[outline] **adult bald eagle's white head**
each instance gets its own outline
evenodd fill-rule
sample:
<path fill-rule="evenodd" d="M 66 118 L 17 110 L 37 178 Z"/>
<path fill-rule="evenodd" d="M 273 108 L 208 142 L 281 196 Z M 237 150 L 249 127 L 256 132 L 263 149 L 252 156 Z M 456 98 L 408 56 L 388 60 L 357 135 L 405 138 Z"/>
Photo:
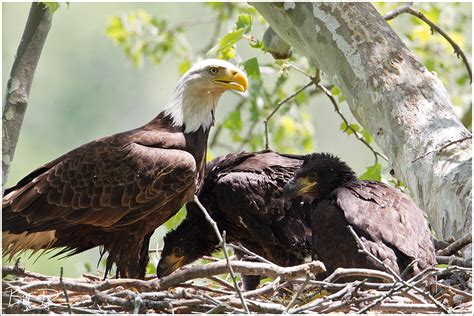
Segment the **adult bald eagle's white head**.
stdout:
<path fill-rule="evenodd" d="M 171 117 L 175 126 L 185 126 L 184 133 L 190 133 L 196 131 L 202 126 L 205 130 L 213 124 L 213 112 L 222 93 L 227 90 L 232 90 L 243 92 L 247 90 L 248 86 L 248 80 L 246 75 L 243 71 L 232 64 L 226 61 L 215 59 L 208 59 L 197 63 L 182 76 L 169 103 L 165 107 L 164 112 Z"/>

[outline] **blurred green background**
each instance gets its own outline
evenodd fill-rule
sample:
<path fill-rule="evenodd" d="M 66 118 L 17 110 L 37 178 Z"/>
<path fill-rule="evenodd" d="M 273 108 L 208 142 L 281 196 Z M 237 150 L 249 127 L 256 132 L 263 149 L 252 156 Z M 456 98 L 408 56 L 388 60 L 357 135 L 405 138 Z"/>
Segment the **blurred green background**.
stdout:
<path fill-rule="evenodd" d="M 169 53 L 157 65 L 144 57 L 142 67 L 136 67 L 119 46 L 105 34 L 112 17 L 142 10 L 151 16 L 168 21 L 169 26 L 183 24 L 187 26 L 184 32 L 190 48 L 194 51 L 202 50 L 214 37 L 214 24 L 210 22 L 221 12 L 209 5 L 193 3 L 72 3 L 68 6 L 62 5 L 54 15 L 53 24 L 42 53 L 31 90 L 30 99 L 8 181 L 6 187 L 11 186 L 36 167 L 74 148 L 94 139 L 140 126 L 154 117 L 167 102 L 180 76 L 179 69 L 182 59 Z M 454 55 L 444 39 L 430 34 L 429 28 L 408 16 L 402 16 L 391 24 L 405 42 L 430 69 L 437 72 L 451 94 L 459 116 L 464 117 L 471 107 L 472 100 L 463 65 Z M 356 139 L 340 131 L 341 121 L 326 98 L 318 94 L 308 99 L 306 107 L 301 109 L 309 116 L 305 131 L 312 141 L 301 147 L 292 148 L 278 143 L 276 149 L 301 152 L 320 151 L 332 152 L 346 161 L 360 174 L 373 164 L 373 155 Z M 417 8 L 427 12 L 452 34 L 470 57 L 471 53 L 471 3 L 447 4 L 421 4 Z M 30 3 L 3 3 L 2 90 L 4 94 L 10 70 L 25 24 Z M 30 270 L 57 276 L 62 265 L 66 276 L 77 276 L 91 268 L 94 273 L 99 254 L 98 248 L 63 260 L 50 259 L 45 255 L 34 262 L 37 256 L 27 259 L 27 255 L 22 255 L 22 263 Z M 251 48 L 247 42 L 240 40 L 237 44 L 238 62 L 257 56 L 260 65 L 274 63 L 273 58 L 261 50 Z M 216 126 L 224 122 L 240 97 L 227 92 L 222 98 L 217 111 Z M 214 157 L 239 148 L 235 137 L 225 132 L 219 142 L 233 145 L 231 149 L 217 145 L 210 148 L 210 156 Z M 283 90 L 288 94 L 308 81 L 304 76 L 292 73 Z M 280 116 L 280 130 L 290 133 L 300 125 L 289 116 Z M 275 82 L 277 74 L 261 67 L 262 83 Z M 260 40 L 266 25 L 255 23 L 252 36 Z M 219 37 L 233 28 L 234 19 L 224 20 Z M 155 234 L 151 244 L 153 249 L 167 228 L 161 227 Z M 384 13 L 398 4 L 377 4 L 377 8 Z M 343 101 L 340 108 L 351 122 L 356 123 Z M 248 150 L 262 148 L 257 142 L 244 148 Z M 390 166 L 383 165 L 383 175 L 387 175 Z M 297 56 L 297 62 L 305 66 L 305 60 Z M 263 122 L 255 132 L 261 134 Z M 242 119 L 245 128 L 249 120 Z M 247 105 L 243 105 L 242 112 L 247 111 Z M 278 131 L 274 129 L 273 136 L 277 137 Z"/>

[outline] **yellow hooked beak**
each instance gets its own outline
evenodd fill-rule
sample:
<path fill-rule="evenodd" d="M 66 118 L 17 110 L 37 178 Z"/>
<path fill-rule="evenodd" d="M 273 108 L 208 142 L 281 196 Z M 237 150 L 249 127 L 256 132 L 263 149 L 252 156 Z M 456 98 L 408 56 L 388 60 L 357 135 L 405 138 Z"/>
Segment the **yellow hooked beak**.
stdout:
<path fill-rule="evenodd" d="M 308 179 L 304 177 L 301 178 L 293 179 L 285 185 L 283 190 L 283 194 L 285 198 L 293 198 L 297 196 L 299 196 L 308 192 L 312 190 L 317 184 L 316 182 L 313 182 Z"/>
<path fill-rule="evenodd" d="M 177 256 L 173 253 L 163 258 L 162 257 L 157 267 L 157 275 L 160 279 L 161 278 L 170 274 L 182 266 L 184 262 L 185 256 Z"/>
<path fill-rule="evenodd" d="M 248 87 L 248 79 L 245 73 L 238 69 L 226 69 L 225 74 L 219 77 L 213 79 L 213 82 L 217 83 L 224 86 L 226 90 L 227 89 L 235 90 L 241 92 L 245 92 Z"/>

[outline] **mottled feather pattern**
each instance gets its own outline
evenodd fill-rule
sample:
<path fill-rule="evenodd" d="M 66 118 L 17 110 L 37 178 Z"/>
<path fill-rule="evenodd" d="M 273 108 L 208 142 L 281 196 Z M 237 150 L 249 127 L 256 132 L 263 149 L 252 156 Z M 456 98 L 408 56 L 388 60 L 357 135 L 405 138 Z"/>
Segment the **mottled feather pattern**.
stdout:
<path fill-rule="evenodd" d="M 434 248 L 427 224 L 423 216 L 423 212 L 404 194 L 380 182 L 370 181 L 354 181 L 335 190 L 331 195 L 331 199 L 320 201 L 313 209 L 313 244 L 316 251 L 326 264 L 329 272 L 338 267 L 359 267 L 363 268 L 372 267 L 384 270 L 381 266 L 371 259 L 357 252 L 357 244 L 346 227 L 351 224 L 367 249 L 395 271 L 400 274 L 410 262 L 415 259 L 419 260 L 414 269 L 414 275 L 435 264 Z M 345 253 L 345 256 L 332 256 L 333 247 L 337 247 L 339 253 Z"/>
<path fill-rule="evenodd" d="M 245 153 L 228 155 L 225 161 L 221 159 L 219 173 L 210 194 L 215 195 L 215 204 L 211 209 L 218 208 L 224 224 L 220 225 L 227 231 L 229 237 L 250 247 L 255 249 L 263 255 L 277 263 L 285 265 L 304 258 L 304 249 L 310 250 L 310 234 L 308 222 L 305 222 L 305 216 L 309 219 L 308 210 L 301 209 L 298 202 L 292 205 L 291 201 L 285 201 L 282 197 L 282 188 L 300 166 L 303 158 L 288 157 L 269 151 L 264 151 L 249 155 Z M 289 259 L 296 254 L 290 254 L 292 248 L 301 253 L 296 256 L 300 259 Z M 228 168 L 223 168 L 224 164 Z"/>
<path fill-rule="evenodd" d="M 180 132 L 164 128 L 167 123 L 165 118 L 158 116 L 155 120 L 141 128 L 103 138 L 79 147 L 47 164 L 28 175 L 14 187 L 6 191 L 2 203 L 3 209 L 4 253 L 14 254 L 29 247 L 41 247 L 41 243 L 21 242 L 21 234 L 46 231 L 52 231 L 55 238 L 54 242 L 45 243 L 43 248 L 56 247 L 65 247 L 62 253 L 74 254 L 102 244 L 109 253 L 107 264 L 109 270 L 114 261 L 118 266 L 118 274 L 122 276 L 143 277 L 148 256 L 142 248 L 148 249 L 148 242 L 144 236 L 149 235 L 159 226 L 177 212 L 182 205 L 190 200 L 196 191 L 197 175 L 203 173 L 203 162 L 193 156 L 205 157 L 205 146 L 208 133 L 201 130 L 192 135 L 184 135 Z M 130 264 L 130 260 L 136 260 L 142 263 Z"/>

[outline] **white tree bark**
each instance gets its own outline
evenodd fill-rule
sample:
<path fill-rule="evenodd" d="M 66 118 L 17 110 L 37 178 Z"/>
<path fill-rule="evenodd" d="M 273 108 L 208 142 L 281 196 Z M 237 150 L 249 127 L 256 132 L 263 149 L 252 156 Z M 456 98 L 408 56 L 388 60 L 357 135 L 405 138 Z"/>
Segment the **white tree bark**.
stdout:
<path fill-rule="evenodd" d="M 312 65 L 320 69 L 339 86 L 346 99 L 353 114 L 362 126 L 371 132 L 376 142 L 389 158 L 397 178 L 401 179 L 410 189 L 417 204 L 426 211 L 438 238 L 458 237 L 471 232 L 472 222 L 471 218 L 472 160 L 470 132 L 464 127 L 453 111 L 447 92 L 435 74 L 427 70 L 414 56 L 370 3 L 251 3 L 260 12 L 278 35 L 310 60 Z"/>

